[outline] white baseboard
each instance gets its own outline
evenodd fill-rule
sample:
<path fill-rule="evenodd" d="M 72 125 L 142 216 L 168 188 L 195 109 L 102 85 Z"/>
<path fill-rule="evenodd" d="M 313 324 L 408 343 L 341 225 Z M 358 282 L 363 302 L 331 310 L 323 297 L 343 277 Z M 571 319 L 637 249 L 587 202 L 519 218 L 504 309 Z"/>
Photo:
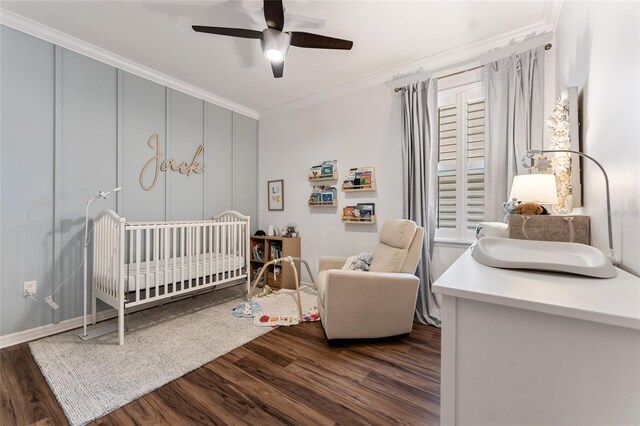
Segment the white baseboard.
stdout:
<path fill-rule="evenodd" d="M 83 327 L 83 316 L 65 320 L 55 324 L 50 324 L 2 336 L 0 336 L 0 349 L 18 344 L 35 340 L 78 328 Z M 159 301 L 152 302 L 149 304 L 136 306 L 128 309 L 128 313 L 132 313 L 146 309 L 154 308 L 159 305 L 178 301 L 194 295 L 191 293 L 175 299 L 166 299 Z M 96 317 L 97 322 L 101 322 L 107 320 L 117 317 L 117 310 L 113 308 L 97 312 Z M 244 285 L 245 281 L 220 284 L 220 286 L 211 287 L 197 294 L 202 294 L 238 285 Z M 91 315 L 88 313 L 88 320 L 90 324 Z"/>
<path fill-rule="evenodd" d="M 75 318 L 64 320 L 56 324 L 50 324 L 2 336 L 0 336 L 0 349 L 22 343 L 38 339 L 63 332 L 77 328 L 82 327 L 83 323 L 83 318 L 80 316 Z M 97 320 L 98 322 L 117 317 L 117 310 L 113 309 L 108 309 L 97 313 Z"/>

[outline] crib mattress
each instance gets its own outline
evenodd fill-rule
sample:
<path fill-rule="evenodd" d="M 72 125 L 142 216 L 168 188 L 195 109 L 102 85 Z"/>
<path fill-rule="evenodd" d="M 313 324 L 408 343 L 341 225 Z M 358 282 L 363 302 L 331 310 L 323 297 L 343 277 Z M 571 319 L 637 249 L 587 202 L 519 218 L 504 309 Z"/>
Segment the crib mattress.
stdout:
<path fill-rule="evenodd" d="M 189 279 L 189 271 L 191 279 L 205 277 L 213 274 L 226 272 L 237 271 L 237 275 L 240 275 L 240 270 L 245 267 L 245 257 L 229 254 L 224 255 L 219 253 L 206 253 L 199 256 L 191 256 L 190 262 L 188 256 L 175 258 L 175 275 L 174 272 L 174 259 L 170 257 L 166 263 L 164 259 L 158 261 L 140 262 L 140 290 L 144 290 L 148 283 L 150 288 L 155 288 L 157 283 L 158 287 L 165 285 L 165 276 L 167 276 L 166 284 L 171 284 L 175 281 L 180 281 Z M 128 292 L 136 291 L 136 275 L 137 263 L 133 262 L 125 265 L 125 270 L 128 277 Z M 147 263 L 149 263 L 149 271 L 147 274 Z M 158 278 L 156 282 L 156 275 Z"/>

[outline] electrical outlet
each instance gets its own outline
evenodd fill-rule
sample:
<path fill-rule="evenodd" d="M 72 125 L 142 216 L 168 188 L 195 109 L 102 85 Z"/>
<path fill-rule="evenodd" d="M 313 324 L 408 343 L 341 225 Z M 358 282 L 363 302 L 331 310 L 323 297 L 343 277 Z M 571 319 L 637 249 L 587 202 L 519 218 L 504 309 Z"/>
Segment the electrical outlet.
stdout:
<path fill-rule="evenodd" d="M 37 290 L 37 281 L 26 281 L 28 282 L 24 282 L 24 296 L 35 295 Z"/>

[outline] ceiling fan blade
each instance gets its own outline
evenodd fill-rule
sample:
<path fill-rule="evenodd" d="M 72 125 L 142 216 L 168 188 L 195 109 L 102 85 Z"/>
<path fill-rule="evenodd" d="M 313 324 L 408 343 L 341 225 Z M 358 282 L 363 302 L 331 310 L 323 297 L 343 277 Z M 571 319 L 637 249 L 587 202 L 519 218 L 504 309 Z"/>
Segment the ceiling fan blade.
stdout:
<path fill-rule="evenodd" d="M 233 28 L 219 27 L 201 26 L 193 25 L 192 27 L 194 31 L 198 32 L 236 37 L 255 39 L 260 39 L 262 35 L 262 32 L 254 30 Z"/>
<path fill-rule="evenodd" d="M 273 29 L 277 29 L 278 31 L 282 31 L 284 24 L 284 10 L 282 0 L 264 0 L 264 13 L 266 22 L 268 27 Z"/>
<path fill-rule="evenodd" d="M 331 49 L 350 50 L 353 45 L 353 41 L 329 37 L 305 32 L 289 32 L 291 39 L 290 45 L 293 46 L 305 48 Z"/>
<path fill-rule="evenodd" d="M 282 62 L 271 62 L 272 71 L 273 71 L 274 78 L 281 78 L 283 75 L 284 61 L 280 61 Z"/>

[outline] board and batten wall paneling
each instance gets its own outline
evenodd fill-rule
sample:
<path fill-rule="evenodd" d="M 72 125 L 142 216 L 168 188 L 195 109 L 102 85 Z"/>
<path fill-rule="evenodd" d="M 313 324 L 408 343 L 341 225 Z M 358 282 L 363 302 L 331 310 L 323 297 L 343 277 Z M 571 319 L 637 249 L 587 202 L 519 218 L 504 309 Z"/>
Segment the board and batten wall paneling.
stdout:
<path fill-rule="evenodd" d="M 167 117 L 168 122 L 166 159 L 175 160 L 176 167 L 185 162 L 190 165 L 198 149 L 203 143 L 203 135 L 204 105 L 203 101 L 171 89 L 167 89 L 168 111 Z M 167 220 L 203 220 L 203 197 L 204 175 L 193 172 L 188 175 L 172 171 L 166 171 L 167 185 Z M 202 155 L 198 161 L 202 164 Z"/>
<path fill-rule="evenodd" d="M 122 188 L 120 215 L 131 221 L 153 220 L 158 221 L 166 220 L 165 214 L 166 192 L 166 173 L 159 173 L 155 184 L 149 191 L 145 191 L 141 186 L 139 181 L 141 172 L 146 163 L 156 155 L 157 142 L 163 157 L 166 153 L 166 88 L 153 82 L 125 72 L 121 72 L 122 96 L 122 151 L 119 156 L 122 180 L 120 184 Z M 155 166 L 151 165 L 145 172 L 144 181 L 146 185 L 151 185 L 154 175 Z M 158 140 L 152 140 L 153 149 L 148 146 L 147 141 L 154 134 L 158 134 Z"/>
<path fill-rule="evenodd" d="M 2 315 L 0 322 L 1 335 L 38 326 L 52 321 L 53 315 L 50 309 L 33 309 L 34 302 L 23 296 L 23 281 L 37 280 L 38 296 L 53 291 L 54 187 L 54 45 L 2 26 L 0 36 L 1 121 L 0 148 L 0 221 L 1 250 L 0 271 L 0 307 Z"/>
<path fill-rule="evenodd" d="M 234 137 L 233 170 L 233 209 L 248 215 L 253 219 L 251 223 L 252 231 L 257 229 L 258 202 L 256 197 L 258 197 L 256 184 L 258 176 L 258 146 L 257 139 L 258 125 L 255 119 L 235 113 L 233 113 L 233 133 Z M 275 161 L 269 164 L 277 165 L 282 166 L 282 162 Z"/>
<path fill-rule="evenodd" d="M 205 107 L 205 169 L 204 173 L 205 181 L 205 218 L 210 218 L 223 211 L 231 209 L 233 201 L 232 196 L 233 192 L 231 183 L 233 182 L 233 163 L 229 160 L 233 154 L 233 135 L 232 124 L 233 112 L 206 102 Z"/>
<path fill-rule="evenodd" d="M 100 190 L 107 191 L 117 186 L 117 69 L 65 49 L 61 49 L 61 81 L 59 122 L 61 127 L 59 146 L 60 157 L 58 162 L 60 183 L 57 193 L 60 217 L 56 224 L 60 235 L 60 247 L 56 254 L 60 267 L 60 279 L 67 277 L 77 269 L 82 260 L 82 242 L 84 234 L 84 210 L 86 202 Z M 82 269 L 61 288 L 57 303 L 67 308 L 61 311 L 62 320 L 73 318 L 82 314 Z M 116 210 L 116 197 L 112 196 L 105 200 L 98 200 L 93 204 L 92 213 L 107 209 Z M 92 265 L 89 261 L 88 268 L 91 277 Z"/>
<path fill-rule="evenodd" d="M 89 215 L 94 217 L 105 209 L 115 209 L 130 221 L 208 218 L 232 207 L 252 217 L 254 227 L 257 222 L 257 121 L 186 95 L 1 25 L 0 50 L 1 107 L 0 162 L 0 343 L 18 341 L 36 328 L 79 317 L 82 312 L 82 267 L 54 298 L 61 308 L 55 313 L 45 303 L 36 303 L 23 295 L 23 281 L 38 280 L 37 299 L 43 299 L 80 266 L 85 204 L 97 191 L 122 186 L 122 192 L 93 204 Z M 159 135 L 161 157 L 190 162 L 200 144 L 205 144 L 205 173 L 188 177 L 175 172 L 160 172 L 153 190 L 144 191 L 138 182 L 143 165 L 157 154 L 146 141 L 155 133 Z M 153 167 L 145 179 L 153 179 Z M 89 266 L 90 271 L 92 246 L 90 243 Z"/>

